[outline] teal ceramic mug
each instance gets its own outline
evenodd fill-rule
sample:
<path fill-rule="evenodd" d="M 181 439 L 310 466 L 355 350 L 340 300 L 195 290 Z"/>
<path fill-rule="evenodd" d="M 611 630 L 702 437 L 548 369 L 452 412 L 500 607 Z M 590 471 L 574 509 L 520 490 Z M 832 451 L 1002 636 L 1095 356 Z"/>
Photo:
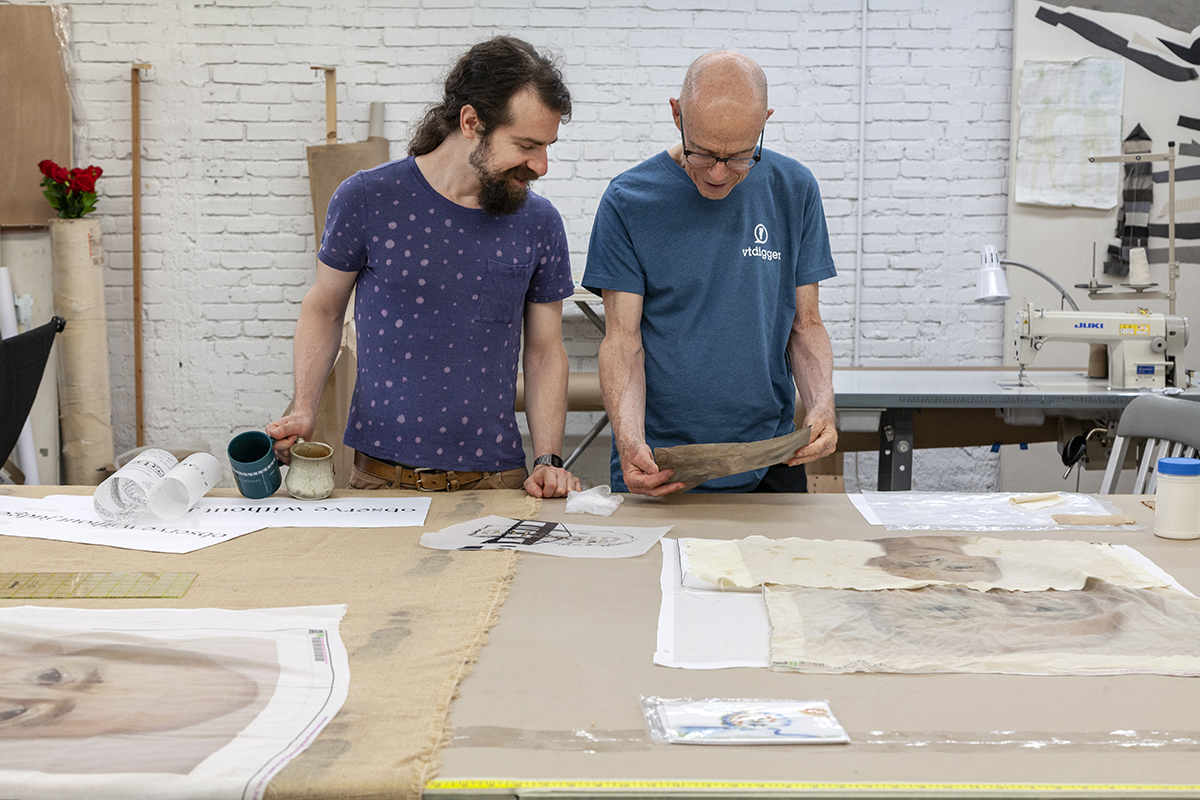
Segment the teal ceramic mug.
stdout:
<path fill-rule="evenodd" d="M 237 435 L 230 441 L 227 451 L 237 488 L 242 495 L 250 499 L 262 499 L 275 493 L 281 485 L 281 472 L 273 448 L 273 439 L 263 431 L 248 431 Z"/>

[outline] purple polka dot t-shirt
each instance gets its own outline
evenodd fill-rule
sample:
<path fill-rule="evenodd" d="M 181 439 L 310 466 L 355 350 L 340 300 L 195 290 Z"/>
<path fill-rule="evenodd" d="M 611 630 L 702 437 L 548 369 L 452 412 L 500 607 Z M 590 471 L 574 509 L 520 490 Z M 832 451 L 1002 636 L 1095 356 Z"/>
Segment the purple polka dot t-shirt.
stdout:
<path fill-rule="evenodd" d="M 415 466 L 464 471 L 509 470 L 526 464 L 514 410 L 516 377 L 525 302 L 559 302 L 573 293 L 566 237 L 560 215 L 547 200 L 531 192 L 525 206 L 513 215 L 496 216 L 455 204 L 432 189 L 411 157 L 356 174 L 343 182 L 330 200 L 319 260 L 337 270 L 358 272 L 355 307 L 358 372 L 344 443 L 372 456 Z"/>

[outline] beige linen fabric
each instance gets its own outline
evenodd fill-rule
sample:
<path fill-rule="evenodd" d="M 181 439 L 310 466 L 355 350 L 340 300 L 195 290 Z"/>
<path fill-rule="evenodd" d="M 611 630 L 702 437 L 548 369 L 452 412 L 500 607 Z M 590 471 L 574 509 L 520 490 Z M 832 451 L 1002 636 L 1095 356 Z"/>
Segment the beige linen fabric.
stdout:
<path fill-rule="evenodd" d="M 654 449 L 654 459 L 660 469 L 674 469 L 673 481 L 681 481 L 686 485 L 679 491 L 687 491 L 710 479 L 737 474 L 785 462 L 799 449 L 807 445 L 811 434 L 811 425 L 787 435 L 763 441 L 742 443 L 694 444 Z"/>
<path fill-rule="evenodd" d="M 505 599 L 519 555 L 511 551 L 459 552 L 435 551 L 419 546 L 421 533 L 490 514 L 536 519 L 541 502 L 520 491 L 433 493 L 426 526 L 389 529 L 272 528 L 192 553 L 173 555 L 3 536 L 5 570 L 22 572 L 135 571 L 198 572 L 198 578 L 182 599 L 32 601 L 39 604 L 92 607 L 211 607 L 239 609 L 346 603 L 347 609 L 340 630 L 349 655 L 351 677 L 348 701 L 321 734 L 268 785 L 267 798 L 419 798 L 424 783 L 435 775 L 448 737 L 447 710 L 461 680 L 471 669 Z M 47 493 L 91 493 L 85 487 L 0 487 L 0 493 L 39 497 Z M 334 497 L 378 496 L 378 492 L 337 491 Z M 214 490 L 214 496 L 237 496 L 232 490 Z M 31 604 L 20 599 L 0 601 L 0 605 Z M 388 492 L 396 496 L 416 496 L 416 492 Z"/>
<path fill-rule="evenodd" d="M 725 588 L 749 590 L 767 583 L 818 588 L 867 590 L 913 588 L 931 585 L 954 585 L 980 590 L 1001 589 L 1028 591 L 1081 589 L 1090 576 L 1133 589 L 1166 585 L 1109 545 L 1075 541 L 1038 540 L 1026 541 L 967 536 L 931 536 L 891 537 L 869 541 L 842 540 L 776 539 L 753 536 L 733 541 L 685 539 L 680 542 L 686 553 L 688 570 L 694 577 Z"/>
<path fill-rule="evenodd" d="M 1122 588 L 1093 578 L 1082 591 L 980 592 L 959 587 L 933 586 L 915 590 L 853 591 L 770 586 L 763 588 L 771 627 L 771 668 L 811 672 L 987 672 L 1038 674 L 1108 674 L 1141 673 L 1200 676 L 1200 601 L 1178 591 Z"/>

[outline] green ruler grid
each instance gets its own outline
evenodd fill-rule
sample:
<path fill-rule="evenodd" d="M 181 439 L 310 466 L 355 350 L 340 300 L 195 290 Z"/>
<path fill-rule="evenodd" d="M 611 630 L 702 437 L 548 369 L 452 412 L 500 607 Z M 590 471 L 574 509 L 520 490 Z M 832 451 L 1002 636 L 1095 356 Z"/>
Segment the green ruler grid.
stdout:
<path fill-rule="evenodd" d="M 0 599 L 69 598 L 182 598 L 199 573 L 157 572 L 144 572 L 14 573 L 0 573 Z"/>

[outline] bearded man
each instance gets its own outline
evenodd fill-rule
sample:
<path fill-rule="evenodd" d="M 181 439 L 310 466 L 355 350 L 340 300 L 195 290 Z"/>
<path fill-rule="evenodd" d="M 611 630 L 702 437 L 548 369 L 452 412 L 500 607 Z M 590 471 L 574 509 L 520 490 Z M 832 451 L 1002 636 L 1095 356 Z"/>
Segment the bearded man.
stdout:
<path fill-rule="evenodd" d="M 566 235 L 560 215 L 547 200 L 531 192 L 528 185 L 548 171 L 548 147 L 557 140 L 559 124 L 570 117 L 571 99 L 558 68 L 523 40 L 501 36 L 472 46 L 455 64 L 446 79 L 442 101 L 428 110 L 409 146 L 409 156 L 347 178 L 330 200 L 315 282 L 303 300 L 294 339 L 294 412 L 266 426 L 281 459 L 287 461 L 297 437 L 310 438 L 322 389 L 339 348 L 343 316 L 352 290 L 355 295 L 358 373 L 343 442 L 357 451 L 349 487 L 442 490 L 524 487 L 534 497 L 562 496 L 581 485 L 561 464 L 568 366 L 561 335 L 562 301 L 573 292 Z M 529 474 L 513 405 L 523 329 L 526 416 L 536 459 Z"/>

